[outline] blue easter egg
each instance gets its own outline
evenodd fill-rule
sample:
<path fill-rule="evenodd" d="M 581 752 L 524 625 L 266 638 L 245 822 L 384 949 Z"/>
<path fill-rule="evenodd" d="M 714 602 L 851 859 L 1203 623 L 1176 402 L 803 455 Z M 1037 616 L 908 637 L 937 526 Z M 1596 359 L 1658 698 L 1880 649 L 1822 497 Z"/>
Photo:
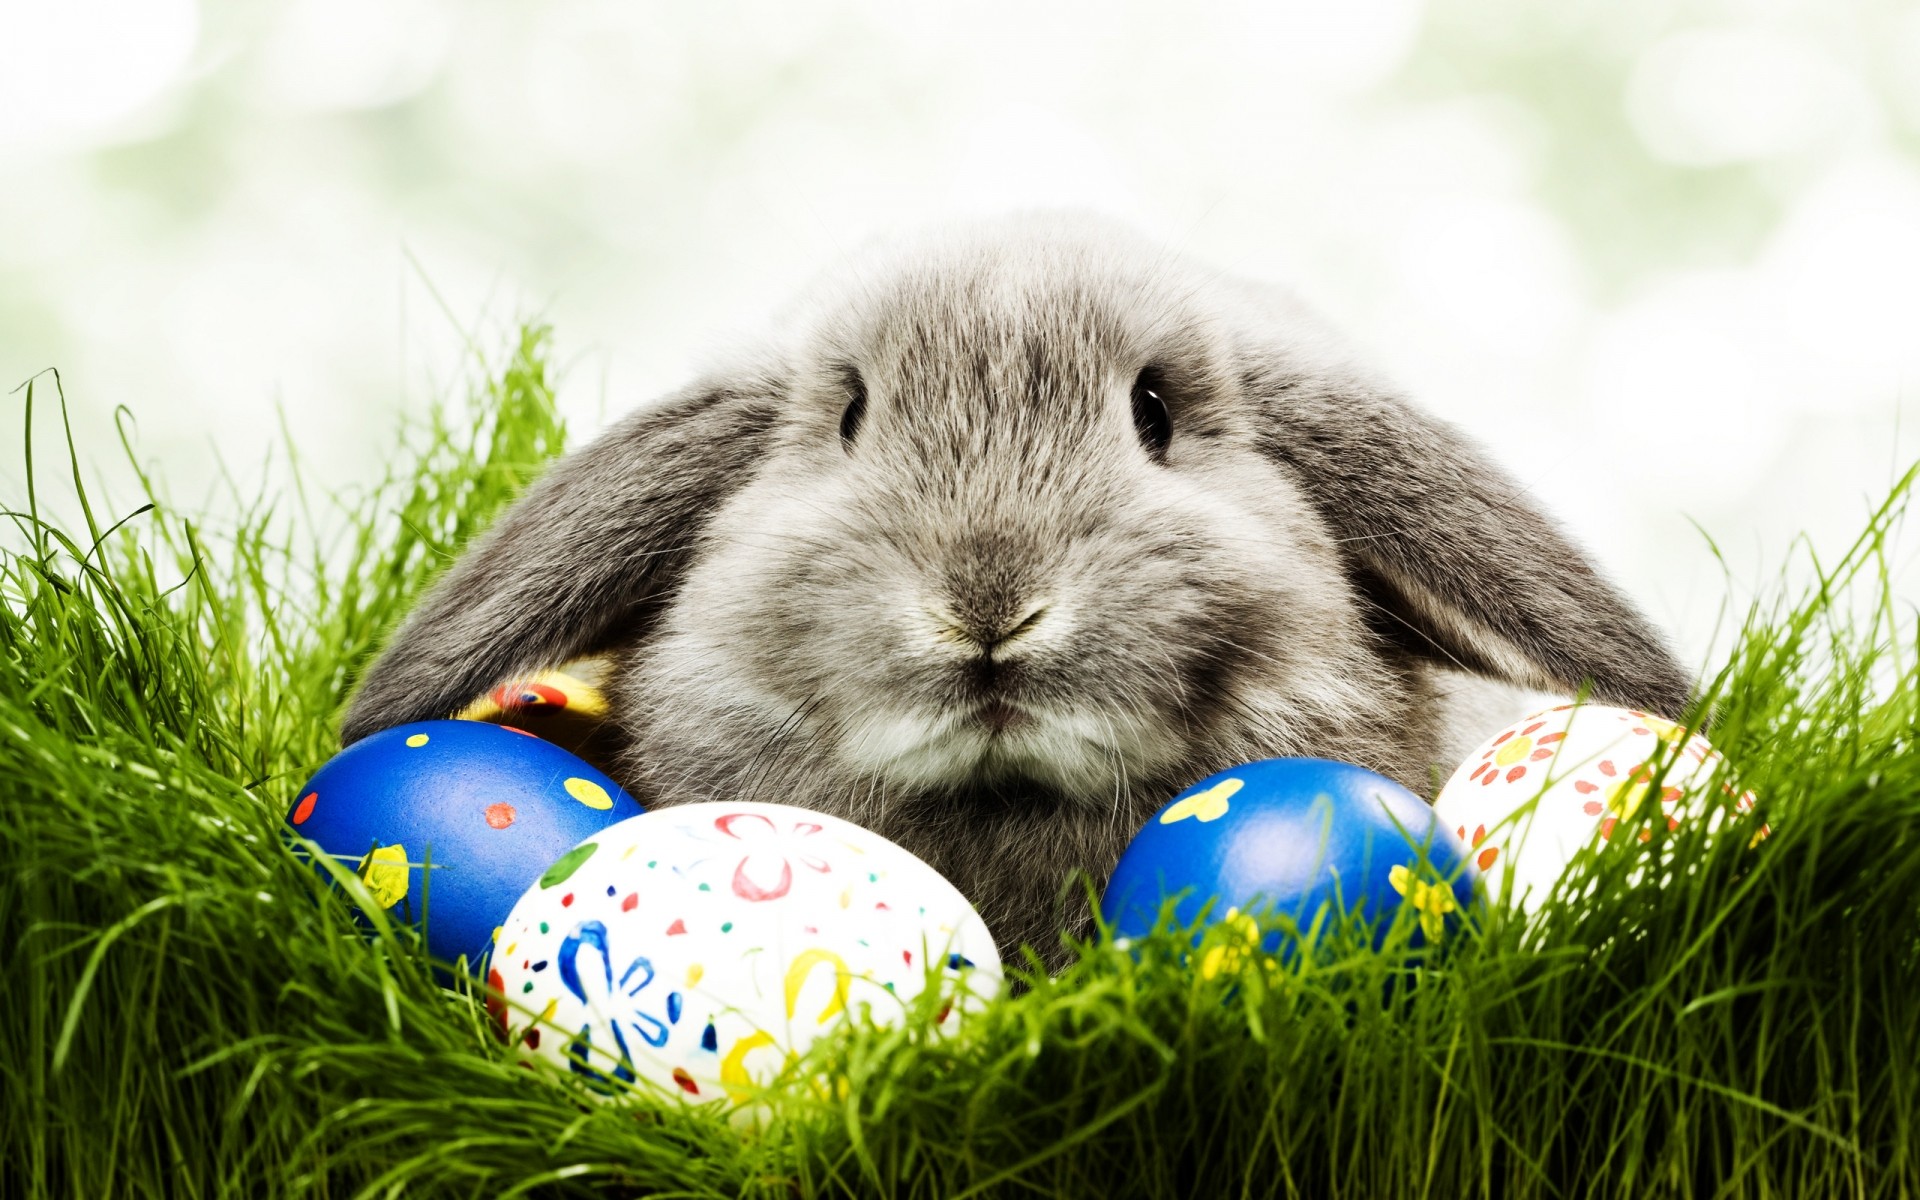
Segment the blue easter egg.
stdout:
<path fill-rule="evenodd" d="M 300 791 L 286 818 L 294 831 L 359 875 L 377 902 L 402 923 L 425 922 L 428 950 L 449 961 L 463 954 L 477 966 L 520 895 L 557 859 L 599 830 L 644 811 L 618 784 L 570 752 L 524 732 L 489 723 L 444 720 L 403 725 L 370 736 L 338 752 Z"/>
<path fill-rule="evenodd" d="M 1180 926 L 1196 922 L 1210 901 L 1209 924 L 1227 919 L 1229 914 L 1271 911 L 1307 928 L 1321 910 L 1363 915 L 1382 936 L 1399 906 L 1413 902 L 1421 923 L 1414 936 L 1437 932 L 1450 915 L 1472 905 L 1477 874 L 1459 837 L 1438 822 L 1429 805 L 1393 780 L 1352 764 L 1309 758 L 1279 758 L 1250 763 L 1207 777 L 1164 806 L 1131 841 L 1104 890 L 1101 910 L 1117 936 L 1139 936 L 1153 929 L 1165 901 L 1183 893 L 1174 916 Z"/>

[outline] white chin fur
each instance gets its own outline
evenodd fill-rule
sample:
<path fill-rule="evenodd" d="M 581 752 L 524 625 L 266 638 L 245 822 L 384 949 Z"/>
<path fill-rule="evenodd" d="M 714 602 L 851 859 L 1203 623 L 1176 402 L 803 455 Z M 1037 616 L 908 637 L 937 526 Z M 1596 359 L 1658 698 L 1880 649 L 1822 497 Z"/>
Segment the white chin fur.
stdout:
<path fill-rule="evenodd" d="M 1164 738 L 1150 738 L 1131 720 L 1069 711 L 1036 713 L 1012 729 L 993 735 L 979 721 L 948 714 L 913 712 L 868 716 L 848 732 L 841 753 L 860 771 L 915 788 L 940 789 L 1025 779 L 1072 796 L 1084 796 L 1091 801 L 1107 801 L 1141 765 L 1165 753 Z"/>

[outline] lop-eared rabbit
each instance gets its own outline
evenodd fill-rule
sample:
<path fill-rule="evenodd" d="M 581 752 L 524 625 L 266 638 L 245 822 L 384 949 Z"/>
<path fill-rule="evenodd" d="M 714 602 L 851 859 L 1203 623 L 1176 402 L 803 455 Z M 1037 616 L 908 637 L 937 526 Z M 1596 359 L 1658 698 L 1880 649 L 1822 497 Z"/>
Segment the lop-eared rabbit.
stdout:
<path fill-rule="evenodd" d="M 1287 754 L 1343 759 L 1376 769 L 1427 795 L 1472 742 L 1521 710 L 1498 710 L 1499 689 L 1553 689 L 1676 715 L 1688 704 L 1689 677 L 1634 607 L 1486 455 L 1359 364 L 1285 293 L 1221 275 L 1154 243 L 1081 217 L 1030 216 L 955 229 L 860 258 L 823 283 L 765 340 L 681 391 L 631 414 L 555 465 L 439 579 L 367 672 L 344 720 L 345 742 L 398 723 L 446 716 L 501 680 L 593 651 L 608 654 L 620 780 L 648 807 L 721 799 L 769 800 L 821 809 L 864 825 L 921 856 L 971 897 L 1006 950 L 1025 942 L 1057 963 L 1062 924 L 1085 926 L 1072 878 L 1104 878 L 1137 826 L 1181 787 L 1234 763 Z"/>

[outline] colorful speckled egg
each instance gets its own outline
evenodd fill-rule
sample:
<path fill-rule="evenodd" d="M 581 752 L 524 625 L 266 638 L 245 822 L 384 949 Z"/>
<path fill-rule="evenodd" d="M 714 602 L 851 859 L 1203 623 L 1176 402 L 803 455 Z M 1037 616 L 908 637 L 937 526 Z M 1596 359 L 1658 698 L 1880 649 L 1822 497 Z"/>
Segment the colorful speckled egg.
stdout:
<path fill-rule="evenodd" d="M 1735 786 L 1722 755 L 1701 737 L 1668 720 L 1638 711 L 1593 704 L 1567 705 L 1532 714 L 1494 735 L 1466 759 L 1441 791 L 1434 808 L 1446 825 L 1468 843 L 1494 897 L 1509 894 L 1529 911 L 1537 908 L 1578 852 L 1612 840 L 1619 822 L 1643 815 L 1643 806 L 1656 804 L 1669 829 L 1702 812 L 1717 822 L 1729 813 L 1743 814 L 1754 808 L 1754 795 Z M 1637 838 L 1649 840 L 1652 831 L 1640 822 Z M 1769 832 L 1763 824 L 1751 836 L 1755 843 Z"/>
<path fill-rule="evenodd" d="M 862 1012 L 881 1022 L 896 1019 L 929 987 L 941 988 L 939 1022 L 948 1027 L 999 989 L 1001 971 L 992 936 L 966 899 L 942 876 L 907 851 L 855 824 L 808 810 L 767 802 L 681 804 L 605 828 L 555 862 L 516 904 L 499 937 L 488 982 L 512 1003 L 495 1002 L 496 1017 L 523 1051 L 585 1076 L 605 1092 L 633 1082 L 692 1100 L 743 1102 L 838 1020 Z"/>
<path fill-rule="evenodd" d="M 1449 916 L 1473 902 L 1476 874 L 1458 837 L 1437 822 L 1429 805 L 1396 782 L 1356 765 L 1311 758 L 1283 758 L 1259 761 L 1215 774 L 1183 792 L 1154 816 L 1129 844 L 1105 889 L 1101 911 L 1118 936 L 1136 936 L 1153 929 L 1165 900 L 1180 896 L 1173 918 L 1181 925 L 1193 923 L 1211 901 L 1208 922 L 1231 921 L 1266 908 L 1308 926 L 1323 909 L 1365 916 L 1382 936 L 1401 905 L 1413 904 L 1420 924 L 1415 936 L 1438 937 Z"/>
<path fill-rule="evenodd" d="M 357 742 L 330 759 L 299 792 L 287 816 L 293 831 L 355 871 L 376 900 L 400 921 L 425 923 L 428 949 L 449 962 L 463 954 L 475 965 L 521 894 L 546 866 L 595 831 L 642 812 L 642 808 L 612 780 L 569 752 L 531 735 L 502 726 L 464 721 L 431 721 L 395 727 Z"/>

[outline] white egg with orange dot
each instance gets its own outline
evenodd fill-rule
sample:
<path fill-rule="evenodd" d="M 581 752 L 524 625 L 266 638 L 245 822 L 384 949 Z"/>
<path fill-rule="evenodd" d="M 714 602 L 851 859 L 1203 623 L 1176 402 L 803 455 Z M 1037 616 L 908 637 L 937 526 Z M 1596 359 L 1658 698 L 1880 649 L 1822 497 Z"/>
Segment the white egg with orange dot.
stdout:
<path fill-rule="evenodd" d="M 1577 854 L 1588 847 L 1612 842 L 1620 822 L 1630 820 L 1642 842 L 1653 835 L 1640 819 L 1644 805 L 1656 803 L 1670 830 L 1704 815 L 1715 826 L 1729 814 L 1747 814 L 1756 797 L 1736 786 L 1723 756 L 1703 737 L 1675 723 L 1644 712 L 1594 704 L 1569 704 L 1532 714 L 1494 735 L 1464 761 L 1435 800 L 1435 813 L 1467 843 L 1494 899 L 1509 894 L 1528 911 L 1536 909 Z M 1751 835 L 1755 844 L 1770 831 L 1762 824 Z"/>
<path fill-rule="evenodd" d="M 999 990 L 1002 970 L 991 934 L 955 886 L 911 853 L 858 825 L 810 810 L 769 803 L 733 802 L 674 805 L 611 825 L 562 856 L 526 891 L 496 936 L 488 982 L 504 998 L 490 1001 L 496 1022 L 524 1053 L 564 1067 L 609 1095 L 625 1091 L 624 1084 L 700 1101 L 745 1102 L 824 1032 L 850 1016 L 897 1023 L 930 988 L 927 1013 L 937 1027 L 950 1028 Z"/>

